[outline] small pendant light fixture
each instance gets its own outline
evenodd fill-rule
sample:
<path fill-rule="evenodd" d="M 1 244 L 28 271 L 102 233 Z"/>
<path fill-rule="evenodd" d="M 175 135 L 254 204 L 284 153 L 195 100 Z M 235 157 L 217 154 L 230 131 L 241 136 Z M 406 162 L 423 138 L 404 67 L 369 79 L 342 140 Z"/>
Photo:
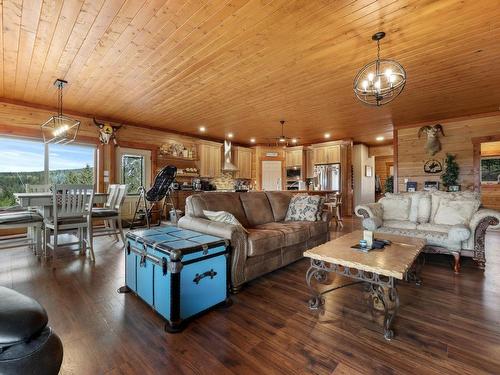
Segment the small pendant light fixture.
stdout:
<path fill-rule="evenodd" d="M 400 63 L 394 60 L 386 59 L 380 59 L 380 40 L 384 38 L 386 34 L 383 32 L 378 32 L 372 36 L 372 40 L 377 41 L 377 59 L 364 66 L 358 73 L 354 80 L 353 89 L 356 96 L 362 102 L 370 105 L 379 106 L 389 103 L 397 97 L 403 90 L 406 83 L 406 72 Z"/>
<path fill-rule="evenodd" d="M 43 134 L 44 143 L 51 143 L 66 144 L 72 142 L 76 139 L 80 124 L 80 121 L 74 119 L 63 115 L 63 89 L 68 82 L 62 79 L 58 79 L 54 82 L 54 86 L 58 89 L 58 114 L 50 117 L 45 123 L 41 125 L 42 134 Z"/>
<path fill-rule="evenodd" d="M 298 140 L 297 138 L 291 138 L 284 135 L 284 128 L 285 120 L 280 120 L 281 128 L 281 136 L 274 138 L 277 147 L 278 146 L 287 147 L 290 143 L 294 145 L 297 144 Z"/>

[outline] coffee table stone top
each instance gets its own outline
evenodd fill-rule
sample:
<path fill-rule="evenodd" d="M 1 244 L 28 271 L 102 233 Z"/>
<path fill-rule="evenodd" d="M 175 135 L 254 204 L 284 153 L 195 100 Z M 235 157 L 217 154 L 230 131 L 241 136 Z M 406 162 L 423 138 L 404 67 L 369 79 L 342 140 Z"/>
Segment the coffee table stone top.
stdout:
<path fill-rule="evenodd" d="M 355 231 L 308 250 L 304 252 L 304 256 L 313 259 L 356 269 L 367 272 L 372 272 L 381 275 L 402 279 L 417 257 L 423 249 L 426 243 L 425 239 L 406 237 L 381 233 L 375 233 L 375 238 L 380 239 L 386 239 L 392 241 L 391 245 L 379 250 L 372 250 L 366 253 L 350 247 L 357 244 L 363 236 L 363 231 Z"/>

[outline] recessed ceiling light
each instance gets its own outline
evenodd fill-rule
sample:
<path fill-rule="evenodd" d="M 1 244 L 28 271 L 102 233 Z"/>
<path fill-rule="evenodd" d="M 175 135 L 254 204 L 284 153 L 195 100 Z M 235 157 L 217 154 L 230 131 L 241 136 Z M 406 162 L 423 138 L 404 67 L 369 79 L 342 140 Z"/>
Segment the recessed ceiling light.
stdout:
<path fill-rule="evenodd" d="M 256 139 L 255 138 L 251 138 L 250 141 L 251 143 L 255 143 L 256 141 Z"/>
<path fill-rule="evenodd" d="M 377 138 L 376 136 L 376 141 L 383 141 L 385 138 L 382 136 L 378 136 Z"/>
<path fill-rule="evenodd" d="M 297 143 L 297 139 L 294 138 L 290 141 L 293 143 Z"/>
<path fill-rule="evenodd" d="M 200 132 L 205 132 L 206 131 L 206 127 L 204 126 L 200 126 L 199 129 Z"/>
<path fill-rule="evenodd" d="M 227 136 L 229 138 L 233 138 L 233 133 L 228 133 Z"/>
<path fill-rule="evenodd" d="M 328 138 L 326 139 L 330 138 L 331 134 L 330 136 L 330 133 L 325 133 L 324 136 L 324 138 Z"/>

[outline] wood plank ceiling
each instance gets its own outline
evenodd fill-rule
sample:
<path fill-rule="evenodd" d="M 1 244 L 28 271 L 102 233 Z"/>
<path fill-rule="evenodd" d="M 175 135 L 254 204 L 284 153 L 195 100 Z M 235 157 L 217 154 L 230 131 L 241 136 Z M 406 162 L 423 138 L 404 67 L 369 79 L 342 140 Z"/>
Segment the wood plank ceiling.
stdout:
<path fill-rule="evenodd" d="M 308 143 L 323 140 L 323 133 L 330 132 L 333 139 L 353 137 L 355 141 L 373 143 L 376 136 L 392 137 L 393 124 L 405 124 L 500 110 L 500 75 L 497 70 L 500 59 L 500 4 L 498 0 L 418 0 L 330 0 L 213 0 L 2 0 L 0 49 L 2 68 L 0 79 L 0 98 L 54 107 L 56 100 L 56 91 L 52 84 L 57 77 L 71 82 L 65 93 L 65 108 L 103 118 L 196 134 L 200 125 L 206 126 L 208 136 L 222 139 L 229 132 L 234 132 L 236 142 L 247 143 L 252 136 L 261 142 L 280 133 L 279 119 L 287 119 L 286 133 Z M 408 71 L 408 83 L 402 95 L 392 103 L 381 108 L 366 107 L 356 100 L 352 92 L 352 82 L 357 70 L 376 57 L 376 47 L 370 36 L 380 30 L 388 33 L 381 46 L 382 57 L 397 59 Z"/>

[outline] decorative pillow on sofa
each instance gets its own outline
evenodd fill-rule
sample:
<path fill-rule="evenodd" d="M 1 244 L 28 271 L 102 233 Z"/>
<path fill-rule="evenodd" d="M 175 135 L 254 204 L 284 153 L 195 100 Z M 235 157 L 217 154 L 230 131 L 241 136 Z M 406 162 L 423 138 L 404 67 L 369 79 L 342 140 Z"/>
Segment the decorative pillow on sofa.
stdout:
<path fill-rule="evenodd" d="M 457 224 L 468 225 L 472 217 L 479 207 L 480 203 L 476 200 L 454 200 L 446 198 L 441 198 L 434 219 L 434 224 L 455 225 Z"/>
<path fill-rule="evenodd" d="M 480 206 L 480 197 L 479 193 L 470 191 L 452 192 L 447 192 L 435 190 L 431 192 L 431 211 L 430 222 L 434 222 L 436 214 L 440 204 L 441 199 L 447 199 L 457 201 L 476 201 Z"/>
<path fill-rule="evenodd" d="M 402 196 L 390 195 L 392 196 L 380 198 L 379 202 L 383 208 L 383 220 L 408 220 L 410 212 L 411 198 L 406 196 Z"/>
<path fill-rule="evenodd" d="M 417 222 L 422 224 L 427 223 L 429 222 L 431 214 L 431 198 L 429 195 L 425 195 L 420 197 L 420 199 L 418 203 L 417 220 Z"/>
<path fill-rule="evenodd" d="M 324 196 L 320 196 L 320 198 L 318 204 L 318 208 L 316 216 L 316 221 L 321 221 L 322 219 L 323 209 L 325 201 L 326 200 Z"/>
<path fill-rule="evenodd" d="M 215 211 L 203 210 L 203 213 L 209 220 L 228 224 L 236 225 L 240 227 L 247 233 L 249 233 L 236 218 L 234 215 L 226 211 Z"/>
<path fill-rule="evenodd" d="M 319 208 L 320 199 L 321 197 L 317 195 L 304 195 L 300 194 L 292 197 L 290 201 L 286 216 L 284 221 L 317 221 L 317 215 Z"/>

